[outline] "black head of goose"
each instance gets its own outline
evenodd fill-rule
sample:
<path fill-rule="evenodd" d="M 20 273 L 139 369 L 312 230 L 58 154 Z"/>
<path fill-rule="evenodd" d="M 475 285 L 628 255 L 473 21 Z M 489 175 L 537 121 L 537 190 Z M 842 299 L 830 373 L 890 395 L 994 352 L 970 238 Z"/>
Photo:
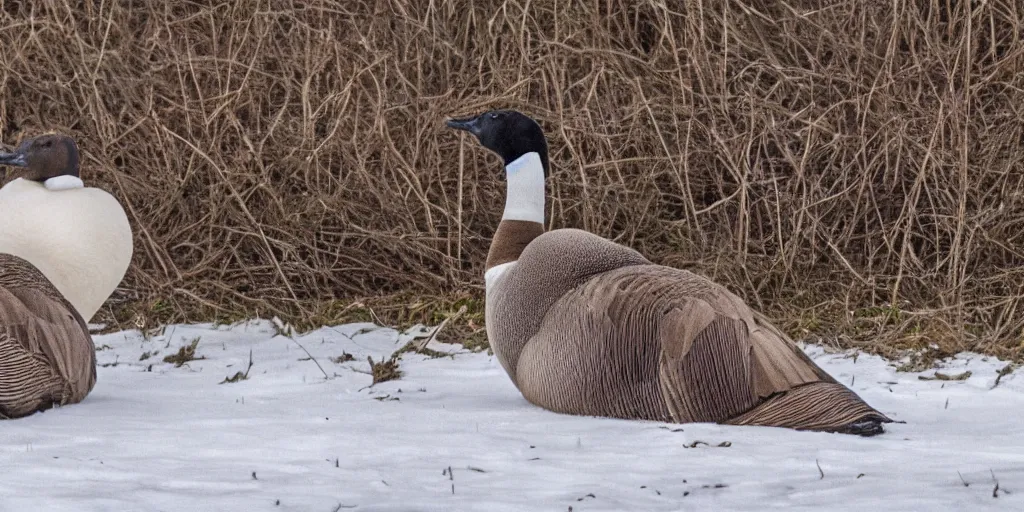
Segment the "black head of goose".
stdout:
<path fill-rule="evenodd" d="M 501 364 L 527 400 L 552 411 L 571 414 L 680 422 L 709 422 L 871 435 L 883 432 L 882 424 L 892 421 L 818 367 L 786 335 L 721 285 L 685 270 L 653 264 L 636 251 L 579 229 L 544 230 L 544 181 L 548 173 L 547 145 L 540 125 L 519 112 L 503 110 L 448 121 L 447 126 L 472 133 L 483 146 L 502 156 L 508 177 L 506 207 L 491 246 L 486 265 L 486 325 L 490 343 Z"/>
<path fill-rule="evenodd" d="M 64 135 L 48 134 L 23 141 L 14 152 L 0 152 L 0 165 L 24 168 L 23 174 L 0 189 L 0 207 L 5 213 L 0 219 L 0 418 L 22 417 L 54 406 L 80 402 L 91 391 L 96 381 L 95 351 L 86 322 L 114 290 L 126 271 L 132 254 L 131 229 L 118 201 L 105 191 L 84 186 L 79 175 L 79 152 L 74 140 Z"/>
<path fill-rule="evenodd" d="M 474 135 L 482 146 L 492 151 L 502 158 L 505 166 L 511 165 L 517 160 L 531 152 L 537 153 L 545 179 L 549 172 L 548 149 L 546 139 L 541 127 L 534 119 L 514 110 L 493 110 L 477 116 L 450 119 L 445 123 L 448 127 L 469 132 Z"/>

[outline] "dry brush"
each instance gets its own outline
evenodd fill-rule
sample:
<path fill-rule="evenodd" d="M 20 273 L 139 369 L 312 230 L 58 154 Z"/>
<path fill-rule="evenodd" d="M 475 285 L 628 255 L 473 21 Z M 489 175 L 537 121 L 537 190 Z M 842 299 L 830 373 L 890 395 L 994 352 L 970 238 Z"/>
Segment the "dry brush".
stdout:
<path fill-rule="evenodd" d="M 442 126 L 445 117 L 495 107 L 519 108 L 538 118 L 549 134 L 554 171 L 550 186 L 550 225 L 582 227 L 634 247 L 658 262 L 695 269 L 727 285 L 799 337 L 815 335 L 881 350 L 937 344 L 945 351 L 971 348 L 1016 357 L 1022 356 L 1024 171 L 1019 154 L 1024 138 L 1024 6 L 1014 0 L 702 1 L 541 0 L 493 1 L 364 0 L 108 1 L 0 1 L 0 140 L 7 144 L 44 130 L 64 130 L 81 140 L 85 176 L 122 199 L 136 233 L 136 254 L 128 277 L 105 314 L 117 323 L 277 315 L 299 322 L 325 321 L 368 309 L 408 312 L 410 303 L 441 305 L 423 297 L 479 298 L 483 258 L 503 203 L 498 161 Z"/>

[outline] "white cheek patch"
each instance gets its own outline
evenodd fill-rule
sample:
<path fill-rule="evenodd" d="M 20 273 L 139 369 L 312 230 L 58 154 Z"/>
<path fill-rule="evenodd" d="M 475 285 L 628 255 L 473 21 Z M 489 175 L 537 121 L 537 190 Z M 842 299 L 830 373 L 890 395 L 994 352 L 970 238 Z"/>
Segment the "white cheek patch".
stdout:
<path fill-rule="evenodd" d="M 46 189 L 53 191 L 76 189 L 83 188 L 84 184 L 80 178 L 73 176 L 63 175 L 45 180 L 44 185 Z"/>
<path fill-rule="evenodd" d="M 507 186 L 506 204 L 502 219 L 528 221 L 544 225 L 545 189 L 543 165 L 537 152 L 531 152 L 523 155 L 506 166 Z"/>

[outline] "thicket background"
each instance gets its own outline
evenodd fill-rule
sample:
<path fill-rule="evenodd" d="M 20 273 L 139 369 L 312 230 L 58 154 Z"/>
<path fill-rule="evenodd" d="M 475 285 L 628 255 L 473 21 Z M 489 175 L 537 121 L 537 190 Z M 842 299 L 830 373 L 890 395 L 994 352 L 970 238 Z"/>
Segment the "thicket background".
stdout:
<path fill-rule="evenodd" d="M 550 225 L 581 227 L 638 249 L 655 261 L 696 270 L 725 284 L 799 338 L 814 337 L 886 351 L 936 345 L 935 353 L 971 348 L 1017 358 L 1022 356 L 1024 121 L 1024 6 L 1017 0 L 686 1 L 556 0 L 354 0 L 110 1 L 0 1 L 0 141 L 11 146 L 21 137 L 59 129 L 80 140 L 84 179 L 117 195 L 135 228 L 136 253 L 127 279 L 100 316 L 120 328 L 160 322 L 277 315 L 304 324 L 368 316 L 385 322 L 436 321 L 463 304 L 470 309 L 450 335 L 480 334 L 481 269 L 503 203 L 499 161 L 469 139 L 442 127 L 445 117 L 496 107 L 520 108 L 543 123 L 552 149 Z"/>

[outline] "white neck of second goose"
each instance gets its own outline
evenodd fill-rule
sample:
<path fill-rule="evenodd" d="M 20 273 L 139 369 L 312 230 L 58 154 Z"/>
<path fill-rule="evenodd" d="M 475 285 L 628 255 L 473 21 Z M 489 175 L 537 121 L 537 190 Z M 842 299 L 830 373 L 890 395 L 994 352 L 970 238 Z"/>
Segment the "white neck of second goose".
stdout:
<path fill-rule="evenodd" d="M 501 220 L 516 220 L 534 222 L 544 225 L 545 191 L 545 182 L 543 166 L 538 152 L 530 152 L 521 156 L 506 166 L 507 187 L 506 206 Z"/>

